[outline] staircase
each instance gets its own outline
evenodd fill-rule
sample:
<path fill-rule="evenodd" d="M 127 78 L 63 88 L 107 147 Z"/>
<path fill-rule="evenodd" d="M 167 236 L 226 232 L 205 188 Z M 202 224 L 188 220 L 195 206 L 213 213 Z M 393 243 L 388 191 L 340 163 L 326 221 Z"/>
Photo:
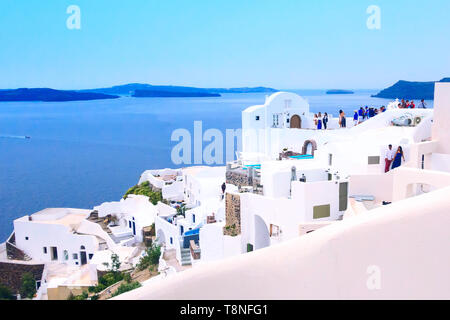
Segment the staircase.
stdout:
<path fill-rule="evenodd" d="M 25 252 L 20 249 L 16 247 L 15 236 L 15 232 L 13 232 L 10 236 L 5 243 L 6 252 L 7 256 L 7 259 L 11 260 L 15 260 L 30 261 L 33 259 L 25 253 Z"/>
<path fill-rule="evenodd" d="M 188 265 L 192 265 L 190 249 L 188 248 L 181 248 L 181 265 L 183 266 Z"/>

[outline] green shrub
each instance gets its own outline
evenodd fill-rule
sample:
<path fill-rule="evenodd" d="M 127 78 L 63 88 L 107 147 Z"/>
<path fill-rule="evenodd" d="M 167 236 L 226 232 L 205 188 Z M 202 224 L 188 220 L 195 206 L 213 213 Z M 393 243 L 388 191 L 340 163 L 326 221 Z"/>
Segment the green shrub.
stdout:
<path fill-rule="evenodd" d="M 27 272 L 23 274 L 22 279 L 22 285 L 20 291 L 21 297 L 32 299 L 36 293 L 36 282 L 32 274 Z"/>
<path fill-rule="evenodd" d="M 116 296 L 121 294 L 135 289 L 141 287 L 141 285 L 140 283 L 136 281 L 137 282 L 125 283 L 121 284 L 116 292 L 112 294 L 112 297 Z"/>
<path fill-rule="evenodd" d="M 123 280 L 124 275 L 120 272 L 109 272 L 99 278 L 98 283 L 104 286 L 103 290 L 104 289 L 122 280 Z"/>
<path fill-rule="evenodd" d="M 153 242 L 152 246 L 148 247 L 146 250 L 146 255 L 141 258 L 138 265 L 137 266 L 138 270 L 143 270 L 147 268 L 152 265 L 153 265 L 157 266 L 159 263 L 159 259 L 161 255 L 161 247 Z"/>
<path fill-rule="evenodd" d="M 96 294 L 92 295 L 94 296 L 91 296 L 90 300 L 98 300 L 99 298 L 100 297 Z"/>
<path fill-rule="evenodd" d="M 149 197 L 149 201 L 153 203 L 151 204 L 157 205 L 158 201 L 162 201 L 162 192 L 158 191 L 152 191 L 152 190 L 148 181 L 146 181 L 139 185 L 136 185 L 132 187 L 127 191 L 123 197 L 125 200 L 130 194 L 139 195 L 143 195 Z"/>
<path fill-rule="evenodd" d="M 125 273 L 123 277 L 123 279 L 126 283 L 130 283 L 132 281 L 132 277 L 131 277 L 130 273 Z"/>
<path fill-rule="evenodd" d="M 84 291 L 81 295 L 74 296 L 71 292 L 67 300 L 87 300 L 88 296 L 88 292 Z"/>
<path fill-rule="evenodd" d="M 15 298 L 12 294 L 9 288 L 1 284 L 0 285 L 0 300 L 14 300 Z"/>
<path fill-rule="evenodd" d="M 113 272 L 111 271 L 102 276 L 98 279 L 98 283 L 97 286 L 93 287 L 89 287 L 88 290 L 91 293 L 98 293 L 104 290 L 108 287 L 124 279 L 125 275 L 121 272 Z"/>

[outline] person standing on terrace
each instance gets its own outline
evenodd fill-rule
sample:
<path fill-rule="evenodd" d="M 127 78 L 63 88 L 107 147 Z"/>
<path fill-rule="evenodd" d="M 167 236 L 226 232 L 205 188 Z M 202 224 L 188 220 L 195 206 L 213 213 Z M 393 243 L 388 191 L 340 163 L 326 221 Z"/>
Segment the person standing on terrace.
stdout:
<path fill-rule="evenodd" d="M 402 99 L 401 102 L 401 108 L 406 108 L 406 103 L 404 99 Z"/>
<path fill-rule="evenodd" d="M 394 151 L 392 150 L 392 146 L 391 143 L 388 147 L 388 150 L 386 151 L 385 158 L 385 173 L 389 171 L 390 169 L 390 167 L 394 157 Z"/>
<path fill-rule="evenodd" d="M 420 108 L 426 109 L 426 104 L 424 100 L 425 99 L 422 99 L 419 105 L 419 109 Z"/>
<path fill-rule="evenodd" d="M 321 112 L 318 113 L 317 122 L 317 129 L 320 130 L 322 129 L 322 122 L 323 120 Z"/>
<path fill-rule="evenodd" d="M 340 110 L 339 113 L 339 123 L 341 128 L 346 128 L 346 121 L 345 114 L 343 110 Z"/>
<path fill-rule="evenodd" d="M 358 122 L 359 117 L 358 113 L 355 109 L 354 111 L 353 119 L 354 123 L 354 126 L 358 125 L 359 121 Z"/>
<path fill-rule="evenodd" d="M 364 111 L 363 107 L 360 107 L 359 111 L 358 109 L 358 121 L 359 123 L 363 122 L 364 118 Z"/>
<path fill-rule="evenodd" d="M 325 130 L 327 129 L 328 117 L 327 111 L 326 113 L 325 111 L 323 118 L 323 125 Z"/>
<path fill-rule="evenodd" d="M 400 166 L 401 166 L 402 162 L 402 158 L 404 162 L 405 160 L 405 159 L 403 151 L 401 146 L 399 146 L 395 155 L 392 165 L 392 169 L 394 169 Z"/>
<path fill-rule="evenodd" d="M 226 183 L 224 182 L 221 187 L 222 193 L 222 199 L 223 199 L 225 194 L 226 188 Z"/>

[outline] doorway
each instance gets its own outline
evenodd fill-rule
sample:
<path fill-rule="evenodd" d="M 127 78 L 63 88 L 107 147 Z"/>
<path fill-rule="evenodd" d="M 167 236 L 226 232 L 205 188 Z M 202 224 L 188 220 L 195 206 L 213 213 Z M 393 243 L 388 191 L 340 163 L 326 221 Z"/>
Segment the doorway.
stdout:
<path fill-rule="evenodd" d="M 58 260 L 58 256 L 57 247 L 50 247 L 51 255 L 51 259 L 52 261 L 56 261 Z"/>
<path fill-rule="evenodd" d="M 296 128 L 300 129 L 301 127 L 301 118 L 297 115 L 293 115 L 290 120 L 290 128 Z"/>
<path fill-rule="evenodd" d="M 85 248 L 84 246 L 81 246 L 80 255 L 80 259 L 81 265 L 83 265 L 87 264 L 87 257 L 86 253 Z"/>

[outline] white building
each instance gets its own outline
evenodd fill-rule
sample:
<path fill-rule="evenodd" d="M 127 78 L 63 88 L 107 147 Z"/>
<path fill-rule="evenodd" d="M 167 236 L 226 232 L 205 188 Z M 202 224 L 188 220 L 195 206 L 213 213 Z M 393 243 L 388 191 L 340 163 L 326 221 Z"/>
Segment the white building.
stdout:
<path fill-rule="evenodd" d="M 29 216 L 25 216 L 15 220 L 14 224 L 15 242 L 17 247 L 22 250 L 30 257 L 35 260 L 45 262 L 56 262 L 77 265 L 83 265 L 88 263 L 92 258 L 95 252 L 102 249 L 102 246 L 107 246 L 105 240 L 93 234 L 87 234 L 83 232 L 83 227 L 90 212 L 89 210 L 73 209 L 65 209 L 49 208 L 33 214 Z"/>
<path fill-rule="evenodd" d="M 186 265 L 194 263 L 203 258 L 204 254 L 200 254 L 196 257 L 192 254 L 191 245 L 192 240 L 198 247 L 201 240 L 210 243 L 209 239 L 206 235 L 202 237 L 202 231 L 205 226 L 214 223 L 218 223 L 224 225 L 225 218 L 222 185 L 225 181 L 225 167 L 210 167 L 197 166 L 182 169 L 182 174 L 183 187 L 176 199 L 182 197 L 184 201 L 174 204 L 174 206 L 182 206 L 183 210 L 183 214 L 174 210 L 169 210 L 166 205 L 159 204 L 159 214 L 155 223 L 158 242 L 165 245 L 166 250 L 176 250 L 176 256 L 181 265 Z M 202 249 L 196 248 L 196 252 Z"/>
<path fill-rule="evenodd" d="M 433 122 L 428 115 L 414 110 L 412 119 L 420 117 L 420 124 L 404 127 L 391 125 L 404 121 L 400 117 L 412 110 L 390 110 L 349 131 L 355 133 L 352 137 L 343 137 L 341 145 L 338 140 L 329 143 L 335 146 L 328 148 L 324 147 L 324 153 L 336 152 L 336 162 L 334 153 L 329 167 L 348 176 L 348 201 L 343 221 L 330 224 L 320 218 L 320 229 L 308 234 L 303 225 L 291 222 L 301 236 L 288 241 L 243 255 L 215 262 L 209 262 L 151 286 L 145 286 L 117 297 L 117 299 L 341 299 L 450 299 L 450 252 L 448 248 L 449 240 L 450 212 L 450 132 L 447 127 L 450 122 L 450 83 L 436 83 Z M 260 239 L 252 234 L 264 220 L 265 229 L 269 219 L 285 225 L 281 217 L 292 209 L 287 203 L 304 194 L 312 206 L 317 199 L 321 201 L 336 196 L 336 191 L 328 190 L 324 185 L 314 190 L 314 184 L 324 181 L 305 182 L 292 181 L 291 197 L 286 197 L 287 187 L 283 187 L 281 194 L 271 188 L 267 191 L 271 196 L 265 194 L 267 187 L 263 186 L 262 193 L 239 193 L 242 221 L 257 215 L 261 218 L 241 225 L 242 232 L 236 239 L 244 237 L 264 245 L 271 239 L 264 238 Z M 381 164 L 369 157 L 383 156 L 382 146 L 391 141 L 408 149 L 404 163 L 385 174 Z M 279 195 L 276 207 L 271 207 L 266 213 L 267 202 L 277 198 L 272 195 Z M 260 180 L 264 177 L 265 162 L 261 161 L 260 166 Z M 377 142 L 377 146 L 373 148 L 360 148 L 363 144 Z M 339 184 L 336 174 L 332 172 L 332 179 Z M 280 162 L 296 162 L 293 160 L 280 160 Z M 296 205 L 309 203 L 300 200 Z M 317 152 L 322 152 L 319 144 Z"/>
<path fill-rule="evenodd" d="M 135 243 L 136 242 L 143 242 L 143 229 L 152 225 L 155 221 L 157 214 L 157 207 L 150 202 L 148 197 L 141 195 L 128 195 L 126 199 L 122 199 L 117 202 L 107 202 L 95 207 L 94 210 L 98 211 L 98 217 L 106 217 L 109 215 L 115 217 L 115 221 L 114 226 L 109 226 L 113 238 L 121 242 L 122 245 Z"/>

